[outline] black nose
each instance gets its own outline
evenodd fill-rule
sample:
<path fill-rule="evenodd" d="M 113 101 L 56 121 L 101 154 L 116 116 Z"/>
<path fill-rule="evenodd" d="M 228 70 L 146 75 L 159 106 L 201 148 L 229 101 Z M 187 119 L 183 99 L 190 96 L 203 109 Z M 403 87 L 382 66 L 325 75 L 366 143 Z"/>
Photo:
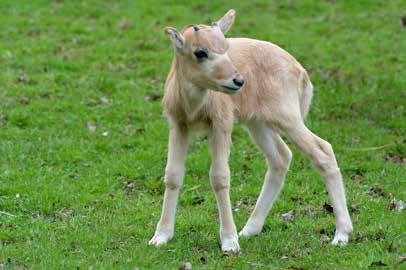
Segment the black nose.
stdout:
<path fill-rule="evenodd" d="M 244 80 L 240 78 L 234 78 L 233 81 L 234 84 L 239 87 L 243 86 L 244 82 Z"/>

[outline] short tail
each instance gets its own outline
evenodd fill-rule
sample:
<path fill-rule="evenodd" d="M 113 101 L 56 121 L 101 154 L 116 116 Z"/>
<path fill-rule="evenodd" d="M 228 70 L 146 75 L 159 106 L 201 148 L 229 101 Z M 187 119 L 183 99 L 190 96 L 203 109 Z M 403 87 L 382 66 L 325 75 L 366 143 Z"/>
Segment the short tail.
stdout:
<path fill-rule="evenodd" d="M 300 82 L 301 89 L 300 104 L 300 108 L 303 121 L 304 120 L 305 120 L 308 113 L 310 109 L 311 102 L 313 94 L 313 86 L 308 75 L 305 69 L 302 73 L 302 74 Z"/>

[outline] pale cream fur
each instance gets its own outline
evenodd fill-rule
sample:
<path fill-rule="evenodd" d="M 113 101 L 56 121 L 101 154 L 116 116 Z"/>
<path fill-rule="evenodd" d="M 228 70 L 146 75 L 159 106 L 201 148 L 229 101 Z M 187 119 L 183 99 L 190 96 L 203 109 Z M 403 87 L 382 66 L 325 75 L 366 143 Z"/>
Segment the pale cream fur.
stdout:
<path fill-rule="evenodd" d="M 261 193 L 255 208 L 246 225 L 240 233 L 241 236 L 251 236 L 259 233 L 272 206 L 283 185 L 284 178 L 291 160 L 291 152 L 278 134 L 285 135 L 306 155 L 311 159 L 324 178 L 333 205 L 336 218 L 336 233 L 333 243 L 347 243 L 352 227 L 351 221 L 347 208 L 342 178 L 330 144 L 318 137 L 305 127 L 304 121 L 310 106 L 313 88 L 306 70 L 288 53 L 279 47 L 269 42 L 243 38 L 225 38 L 223 34 L 229 30 L 235 18 L 235 11 L 231 10 L 213 26 L 199 25 L 188 25 L 180 32 L 173 28 L 166 28 L 165 32 L 172 41 L 175 48 L 175 56 L 165 86 L 163 105 L 170 124 L 169 148 L 165 179 L 166 186 L 162 214 L 155 234 L 149 243 L 158 246 L 164 244 L 173 237 L 176 204 L 185 171 L 184 164 L 186 156 L 189 131 L 197 129 L 206 129 L 210 131 L 210 142 L 212 157 L 210 175 L 212 186 L 216 196 L 220 219 L 220 237 L 223 251 L 239 252 L 238 238 L 232 215 L 229 195 L 230 175 L 228 160 L 233 122 L 238 120 L 247 126 L 253 139 L 268 160 L 268 170 Z M 200 50 L 207 52 L 207 58 L 197 59 L 194 53 Z"/>

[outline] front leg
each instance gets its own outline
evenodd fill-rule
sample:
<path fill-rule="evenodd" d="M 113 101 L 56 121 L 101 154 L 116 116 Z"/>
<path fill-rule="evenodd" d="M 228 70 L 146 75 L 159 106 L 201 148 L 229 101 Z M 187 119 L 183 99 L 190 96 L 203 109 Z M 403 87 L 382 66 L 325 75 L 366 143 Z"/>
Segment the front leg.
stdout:
<path fill-rule="evenodd" d="M 238 237 L 232 214 L 229 192 L 230 188 L 230 172 L 228 164 L 228 160 L 231 142 L 231 134 L 222 130 L 213 129 L 211 139 L 211 144 L 212 162 L 210 170 L 211 185 L 215 193 L 220 219 L 220 232 L 221 248 L 223 252 L 238 252 L 240 248 L 239 249 Z"/>
<path fill-rule="evenodd" d="M 173 237 L 174 231 L 175 215 L 178 197 L 181 186 L 182 187 L 185 168 L 185 161 L 187 153 L 187 145 L 188 137 L 187 130 L 183 129 L 177 125 L 172 125 L 169 136 L 168 159 L 166 168 L 164 181 L 165 183 L 165 192 L 164 197 L 161 217 L 156 229 L 155 234 L 149 242 L 150 245 L 159 246 L 165 244 Z"/>

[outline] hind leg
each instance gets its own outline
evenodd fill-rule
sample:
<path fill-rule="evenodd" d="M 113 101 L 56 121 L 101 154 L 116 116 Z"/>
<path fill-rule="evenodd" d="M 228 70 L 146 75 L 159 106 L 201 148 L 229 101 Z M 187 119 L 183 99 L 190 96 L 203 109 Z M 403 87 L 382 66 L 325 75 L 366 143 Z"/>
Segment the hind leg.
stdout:
<path fill-rule="evenodd" d="M 298 148 L 302 152 L 311 159 L 315 166 L 323 177 L 325 181 L 326 188 L 333 206 L 336 223 L 336 232 L 332 243 L 336 244 L 340 243 L 345 244 L 348 242 L 350 234 L 352 230 L 352 224 L 347 207 L 344 186 L 341 173 L 339 168 L 331 145 L 326 141 L 313 134 L 304 124 L 301 118 L 297 117 L 291 117 L 270 125 L 277 128 L 291 140 Z"/>
<path fill-rule="evenodd" d="M 288 170 L 292 155 L 288 147 L 283 141 L 279 135 L 272 130 L 264 123 L 260 121 L 255 121 L 248 124 L 248 126 L 251 136 L 259 148 L 264 154 L 267 160 L 268 166 L 262 190 L 256 204 L 255 208 L 248 221 L 240 233 L 240 236 L 251 236 L 260 233 L 266 218 L 274 202 L 283 186 L 285 175 Z"/>

